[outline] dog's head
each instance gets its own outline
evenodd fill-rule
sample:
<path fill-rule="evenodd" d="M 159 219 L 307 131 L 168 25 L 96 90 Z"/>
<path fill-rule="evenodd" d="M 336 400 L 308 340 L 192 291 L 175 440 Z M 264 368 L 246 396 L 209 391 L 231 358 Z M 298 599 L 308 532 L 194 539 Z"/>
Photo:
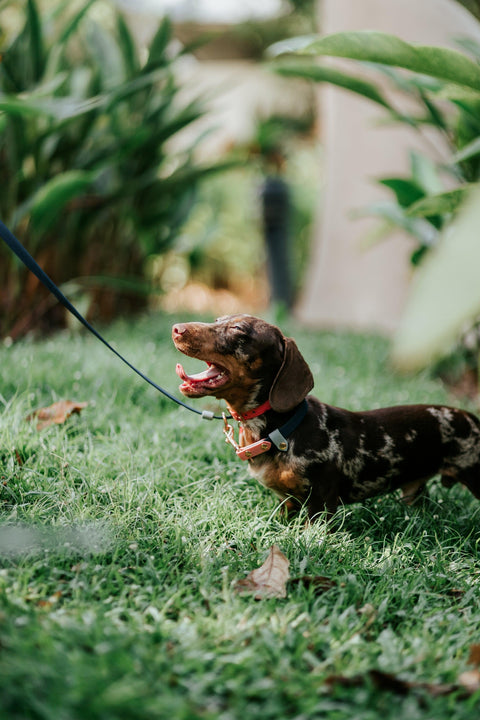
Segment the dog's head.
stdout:
<path fill-rule="evenodd" d="M 181 392 L 188 397 L 201 397 L 209 395 L 224 399 L 238 411 L 246 410 L 269 399 L 273 409 L 279 412 L 287 412 L 299 404 L 313 387 L 313 378 L 308 366 L 293 340 L 284 336 L 278 328 L 260 319 L 247 315 L 221 317 L 213 323 L 180 323 L 173 326 L 172 335 L 176 347 L 187 356 L 205 361 L 208 368 L 203 372 L 189 376 L 179 363 L 176 372 L 183 381 L 180 387 Z"/>

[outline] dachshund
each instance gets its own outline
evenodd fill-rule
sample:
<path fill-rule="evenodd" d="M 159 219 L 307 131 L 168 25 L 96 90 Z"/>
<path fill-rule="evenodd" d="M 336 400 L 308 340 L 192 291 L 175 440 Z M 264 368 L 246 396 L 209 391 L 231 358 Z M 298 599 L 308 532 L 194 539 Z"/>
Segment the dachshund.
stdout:
<path fill-rule="evenodd" d="M 180 363 L 175 370 L 181 379 L 180 391 L 189 398 L 209 396 L 224 399 L 233 418 L 240 422 L 240 443 L 236 446 L 239 457 L 247 460 L 251 474 L 280 497 L 288 513 L 306 507 L 310 521 L 321 515 L 331 517 L 340 504 L 363 502 L 368 498 L 399 489 L 405 502 L 411 505 L 426 493 L 426 481 L 440 473 L 443 486 L 450 487 L 460 481 L 480 500 L 480 421 L 470 412 L 443 405 L 414 404 L 357 412 L 328 405 L 309 394 L 314 384 L 311 371 L 293 339 L 287 337 L 275 326 L 249 315 L 219 317 L 214 323 L 191 322 L 174 324 L 171 336 L 177 349 L 187 356 L 207 362 L 207 370 L 189 376 Z"/>

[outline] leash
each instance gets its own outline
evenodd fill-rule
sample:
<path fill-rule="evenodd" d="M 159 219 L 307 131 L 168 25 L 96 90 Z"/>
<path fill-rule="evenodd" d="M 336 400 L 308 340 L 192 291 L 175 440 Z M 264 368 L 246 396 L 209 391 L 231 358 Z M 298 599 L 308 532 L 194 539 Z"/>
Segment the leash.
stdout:
<path fill-rule="evenodd" d="M 178 405 L 202 417 L 202 419 L 210 420 L 214 419 L 223 420 L 225 415 L 217 416 L 211 411 L 197 409 L 177 398 L 168 391 L 159 385 L 138 369 L 110 344 L 84 317 L 60 290 L 57 286 L 38 264 L 26 249 L 7 227 L 0 220 L 0 236 L 9 248 L 19 259 L 78 321 L 124 363 L 140 377 L 163 395 Z"/>

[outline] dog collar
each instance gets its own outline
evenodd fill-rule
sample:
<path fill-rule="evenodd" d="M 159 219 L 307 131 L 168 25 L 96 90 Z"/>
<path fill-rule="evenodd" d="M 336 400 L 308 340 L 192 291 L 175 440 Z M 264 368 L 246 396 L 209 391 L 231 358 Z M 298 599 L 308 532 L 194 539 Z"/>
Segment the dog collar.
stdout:
<path fill-rule="evenodd" d="M 269 433 L 267 437 L 245 446 L 240 446 L 235 440 L 233 435 L 234 431 L 232 426 L 228 424 L 224 414 L 224 433 L 226 437 L 225 441 L 233 446 L 239 459 L 244 460 L 249 460 L 270 450 L 272 443 L 280 452 L 286 452 L 289 447 L 288 438 L 300 424 L 303 420 L 308 410 L 308 402 L 304 399 L 294 414 L 285 424 Z"/>
<path fill-rule="evenodd" d="M 246 412 L 242 414 L 237 413 L 234 411 L 230 411 L 233 418 L 237 421 L 246 421 L 254 418 L 259 416 L 263 414 L 271 408 L 270 400 L 268 400 L 256 408 Z"/>

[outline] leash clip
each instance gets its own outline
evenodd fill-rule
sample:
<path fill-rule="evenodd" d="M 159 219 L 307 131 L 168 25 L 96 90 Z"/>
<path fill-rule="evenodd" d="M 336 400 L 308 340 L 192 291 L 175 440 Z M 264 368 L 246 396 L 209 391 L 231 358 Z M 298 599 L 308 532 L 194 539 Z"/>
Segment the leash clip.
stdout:
<path fill-rule="evenodd" d="M 225 442 L 232 445 L 237 453 L 241 448 L 235 440 L 234 435 L 234 430 L 233 426 L 228 423 L 225 413 L 222 413 L 223 422 L 224 422 L 223 432 L 225 435 Z"/>
<path fill-rule="evenodd" d="M 237 456 L 242 460 L 248 460 L 266 452 L 271 448 L 271 442 L 266 439 L 262 439 L 249 445 L 241 447 L 236 441 L 234 437 L 234 429 L 227 421 L 225 414 L 223 413 L 224 426 L 223 431 L 225 435 L 225 442 L 232 445 L 234 448 Z"/>

